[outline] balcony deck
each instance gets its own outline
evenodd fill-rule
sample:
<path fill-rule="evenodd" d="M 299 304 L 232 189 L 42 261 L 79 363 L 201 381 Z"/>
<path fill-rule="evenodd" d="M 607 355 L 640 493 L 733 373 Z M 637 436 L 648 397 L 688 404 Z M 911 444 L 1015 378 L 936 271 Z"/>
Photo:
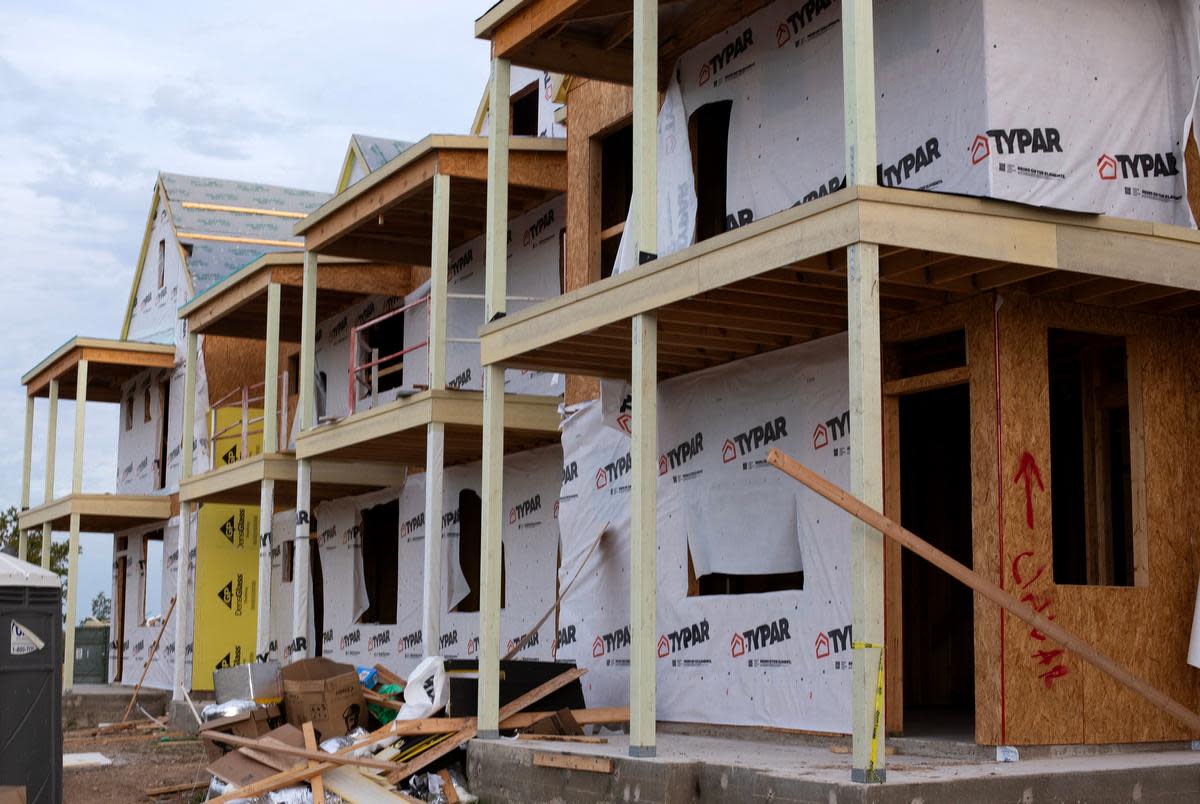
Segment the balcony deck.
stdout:
<path fill-rule="evenodd" d="M 297 437 L 296 454 L 300 459 L 323 458 L 339 461 L 375 461 L 399 463 L 415 467 L 424 466 L 426 458 L 426 426 L 439 421 L 445 425 L 445 465 L 466 463 L 481 458 L 482 451 L 483 396 L 481 392 L 448 390 L 440 391 L 426 390 L 302 433 Z M 513 394 L 505 396 L 505 450 L 515 452 L 555 442 L 559 439 L 560 399 L 556 398 Z"/>
<path fill-rule="evenodd" d="M 885 318 L 932 308 L 987 291 L 1000 290 L 1100 306 L 1169 315 L 1191 315 L 1200 308 L 1200 232 L 1176 226 L 1049 210 L 999 201 L 875 187 L 853 187 L 738 228 L 638 268 L 535 305 L 481 328 L 482 364 L 627 378 L 631 363 L 631 317 L 640 313 L 658 313 L 660 375 L 674 376 L 846 330 L 846 246 L 859 240 L 880 245 L 880 307 Z"/>
<path fill-rule="evenodd" d="M 180 501 L 196 503 L 224 503 L 244 505 L 259 505 L 261 485 L 264 480 L 273 480 L 276 510 L 284 510 L 295 505 L 297 465 L 295 453 L 271 453 L 255 455 L 188 478 L 180 484 Z M 383 488 L 401 486 L 406 478 L 405 466 L 392 463 L 347 463 L 317 460 L 312 463 L 311 495 L 314 502 L 361 494 Z"/>
<path fill-rule="evenodd" d="M 114 533 L 125 529 L 167 520 L 179 509 L 171 494 L 143 495 L 80 493 L 66 495 L 21 512 L 19 516 L 19 527 L 23 530 L 38 528 L 49 522 L 53 530 L 67 530 L 73 513 L 80 516 L 80 531 L 85 532 Z"/>

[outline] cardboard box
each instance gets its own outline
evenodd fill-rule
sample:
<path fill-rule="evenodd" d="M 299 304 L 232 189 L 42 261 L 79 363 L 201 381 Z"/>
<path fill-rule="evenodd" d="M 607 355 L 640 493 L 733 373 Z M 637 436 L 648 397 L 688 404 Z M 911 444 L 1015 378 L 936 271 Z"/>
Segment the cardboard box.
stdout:
<path fill-rule="evenodd" d="M 232 700 L 252 700 L 260 704 L 280 703 L 282 699 L 282 681 L 280 664 L 274 660 L 234 666 L 215 670 L 213 675 L 215 700 L 219 703 L 225 703 Z"/>
<path fill-rule="evenodd" d="M 278 769 L 265 764 L 247 755 L 242 748 L 229 752 L 218 758 L 207 767 L 208 772 L 222 781 L 240 787 L 265 779 L 278 773 Z M 264 736 L 298 748 L 304 748 L 303 733 L 289 724 L 267 732 Z M 277 754 L 285 767 L 293 762 Z"/>
<path fill-rule="evenodd" d="M 203 739 L 205 731 L 215 731 L 250 738 L 257 738 L 266 734 L 281 723 L 282 718 L 279 706 L 271 705 L 206 722 L 199 733 L 207 756 L 211 761 L 229 750 L 229 745 Z"/>
<path fill-rule="evenodd" d="M 0 786 L 0 804 L 26 804 L 27 799 L 26 794 L 26 788 L 23 786 Z"/>
<path fill-rule="evenodd" d="M 353 666 L 334 662 L 324 658 L 314 658 L 296 662 L 282 668 L 285 713 L 287 722 L 301 728 L 307 720 L 313 723 L 319 741 L 344 735 L 360 725 L 364 725 L 366 719 L 365 700 L 356 670 Z"/>

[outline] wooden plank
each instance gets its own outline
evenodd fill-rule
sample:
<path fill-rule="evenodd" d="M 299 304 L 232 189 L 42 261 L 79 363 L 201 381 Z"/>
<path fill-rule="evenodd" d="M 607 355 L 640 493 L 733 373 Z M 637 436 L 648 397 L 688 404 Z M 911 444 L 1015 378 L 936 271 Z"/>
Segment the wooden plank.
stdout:
<path fill-rule="evenodd" d="M 881 514 L 877 510 L 776 449 L 771 449 L 768 455 L 769 462 L 813 491 L 945 572 L 1098 669 L 1178 721 L 1193 732 L 1200 732 L 1200 716 L 1143 680 L 1081 638 L 1001 588 L 997 584 L 973 571 Z"/>
<path fill-rule="evenodd" d="M 319 774 L 323 765 L 331 763 L 335 765 L 350 765 L 381 770 L 390 770 L 394 768 L 393 764 L 373 759 L 356 757 L 349 754 L 331 754 L 317 750 L 312 750 L 290 746 L 278 741 L 247 738 L 208 730 L 205 734 L 206 739 L 231 745 L 295 757 L 307 760 L 316 760 L 318 764 L 308 766 L 315 771 L 314 776 Z"/>
<path fill-rule="evenodd" d="M 944 388 L 969 382 L 970 370 L 966 365 L 906 378 L 889 381 L 883 384 L 882 390 L 883 396 L 899 396 Z"/>
<path fill-rule="evenodd" d="M 319 773 L 310 780 L 313 804 L 325 804 L 325 791 L 322 777 Z M 306 751 L 317 752 L 318 746 L 315 736 L 315 730 L 312 722 L 304 722 L 302 729 Z M 318 764 L 315 760 L 310 759 L 307 765 L 311 768 Z"/>
<path fill-rule="evenodd" d="M 532 761 L 534 766 L 541 767 L 609 774 L 613 772 L 614 764 L 612 758 L 606 757 L 577 755 L 553 752 L 540 752 L 534 752 Z"/>
<path fill-rule="evenodd" d="M 517 735 L 517 740 L 538 741 L 563 742 L 570 742 L 588 744 L 608 744 L 608 738 L 596 736 L 578 735 L 542 734 L 528 733 Z"/>
<path fill-rule="evenodd" d="M 453 736 L 389 773 L 386 777 L 390 782 L 395 783 L 421 770 L 475 737 L 478 733 L 478 726 L 472 726 L 459 731 Z M 540 700 L 583 676 L 587 670 L 581 668 L 577 668 L 565 672 L 542 684 L 500 708 L 499 718 L 501 722 L 514 715 L 521 712 Z"/>

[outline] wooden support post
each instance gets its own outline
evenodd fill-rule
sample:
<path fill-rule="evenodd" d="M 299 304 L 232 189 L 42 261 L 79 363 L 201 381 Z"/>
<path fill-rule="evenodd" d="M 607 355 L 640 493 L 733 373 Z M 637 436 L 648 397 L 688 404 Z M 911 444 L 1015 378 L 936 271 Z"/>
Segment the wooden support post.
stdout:
<path fill-rule="evenodd" d="M 77 365 L 76 393 L 72 474 L 72 495 L 82 494 L 83 457 L 85 442 L 85 429 L 88 375 L 88 361 L 82 358 Z"/>
<path fill-rule="evenodd" d="M 176 589 L 175 599 L 181 615 L 175 619 L 174 636 L 174 659 L 172 699 L 178 701 L 183 701 L 187 691 L 186 662 L 187 625 L 193 609 L 189 595 L 190 554 L 192 542 L 192 503 L 180 504 L 178 531 Z M 198 337 L 189 327 L 186 336 L 185 370 L 181 433 L 181 476 L 185 480 L 192 476 L 194 459 L 196 396 L 198 357 Z"/>
<path fill-rule="evenodd" d="M 656 564 L 657 406 L 657 319 L 651 314 L 634 316 L 632 337 L 633 347 L 632 397 L 633 413 L 631 454 L 632 464 L 631 487 L 631 594 L 630 741 L 630 756 L 653 757 L 656 752 Z"/>
<path fill-rule="evenodd" d="M 22 480 L 20 504 L 20 511 L 28 510 L 30 502 L 30 491 L 34 413 L 34 397 L 27 395 L 23 447 Z M 28 550 L 28 533 L 22 528 L 19 533 L 18 550 L 18 558 L 23 561 L 27 560 Z"/>
<path fill-rule="evenodd" d="M 443 390 L 446 386 L 446 352 L 448 292 L 448 280 L 450 176 L 439 173 L 434 176 L 433 185 L 432 234 L 431 241 L 429 321 L 428 387 L 433 390 Z"/>
<path fill-rule="evenodd" d="M 275 481 L 269 478 L 262 480 L 260 488 L 259 559 L 258 570 L 256 652 L 258 661 L 266 661 L 271 658 L 270 653 L 271 591 L 271 554 L 273 545 L 272 524 L 274 512 L 274 501 Z"/>
<path fill-rule="evenodd" d="M 425 517 L 423 595 L 423 627 L 424 655 L 429 656 L 440 655 L 440 614 L 445 602 L 441 592 L 442 566 L 441 568 L 445 424 L 441 422 L 430 422 L 427 427 L 427 453 L 425 465 Z"/>
<path fill-rule="evenodd" d="M 848 247 L 847 266 L 849 378 L 852 492 L 878 509 L 883 506 L 882 403 L 880 348 L 879 253 L 877 244 L 857 242 Z M 885 705 L 883 688 L 878 683 L 878 658 L 884 644 L 884 555 L 882 535 L 857 519 L 852 526 L 853 631 L 856 648 L 852 686 L 852 780 L 858 782 L 883 782 L 885 778 L 884 728 L 876 721 Z M 844 138 L 848 182 L 853 185 L 876 184 L 876 144 L 872 0 L 845 0 L 843 8 Z"/>
<path fill-rule="evenodd" d="M 482 472 L 480 643 L 479 647 L 478 722 L 480 738 L 493 739 L 499 736 L 500 587 L 502 578 L 502 531 L 504 524 L 502 505 L 504 436 L 504 368 L 487 364 L 484 377 Z M 510 64 L 506 59 L 494 58 L 492 68 L 490 107 L 486 237 L 485 322 L 505 316 L 507 295 L 508 158 L 510 138 L 509 100 Z"/>
<path fill-rule="evenodd" d="M 262 451 L 265 456 L 279 451 L 280 425 L 278 413 L 279 385 L 280 312 L 281 296 L 281 286 L 277 283 L 268 284 L 267 307 L 266 340 L 264 362 L 264 378 L 262 438 Z"/>
<path fill-rule="evenodd" d="M 440 651 L 441 578 L 444 448 L 445 433 L 443 422 L 431 422 L 427 428 L 427 453 L 425 465 L 425 523 L 423 603 L 423 630 L 424 652 L 426 656 L 438 655 Z M 432 217 L 430 306 L 429 311 L 429 389 L 444 390 L 446 386 L 446 350 L 448 291 L 449 215 L 450 177 L 439 173 L 434 176 Z"/>
<path fill-rule="evenodd" d="M 632 393 L 633 415 L 631 454 L 631 580 L 630 755 L 642 758 L 656 755 L 656 569 L 657 399 L 657 320 L 653 314 L 635 315 L 632 324 Z M 636 215 L 638 265 L 657 258 L 658 3 L 653 0 L 633 0 L 633 85 L 633 166 Z"/>
<path fill-rule="evenodd" d="M 44 486 L 44 503 L 51 502 L 54 498 L 54 488 L 56 453 L 57 447 L 56 442 L 59 384 L 58 379 L 52 379 L 49 384 L 49 397 Z M 52 542 L 52 525 L 48 522 L 43 524 L 41 547 L 41 566 L 47 570 L 50 566 L 50 549 Z"/>
<path fill-rule="evenodd" d="M 1174 718 L 1192 732 L 1200 732 L 1200 716 L 1127 670 L 1120 664 L 1027 603 L 1021 601 L 994 582 L 962 564 L 879 512 L 879 508 L 847 492 L 777 449 L 771 449 L 768 455 L 769 462 L 819 495 L 953 577 L 1095 667 Z"/>
<path fill-rule="evenodd" d="M 309 460 L 299 460 L 297 470 L 296 501 L 296 524 L 294 534 L 293 565 L 293 608 L 291 658 L 297 660 L 308 658 L 310 647 L 307 642 L 310 607 L 309 593 L 311 572 L 309 535 L 312 529 L 311 490 L 311 464 Z M 300 355 L 299 402 L 300 431 L 311 430 L 315 424 L 315 341 L 318 269 L 318 254 L 306 250 L 304 264 Z"/>
<path fill-rule="evenodd" d="M 67 584 L 62 682 L 63 692 L 68 692 L 73 686 L 73 676 L 75 660 L 75 635 L 78 582 L 78 561 L 79 551 L 80 517 L 79 513 L 71 513 L 70 518 L 70 525 Z M 49 555 L 49 550 L 44 548 L 45 554 Z"/>

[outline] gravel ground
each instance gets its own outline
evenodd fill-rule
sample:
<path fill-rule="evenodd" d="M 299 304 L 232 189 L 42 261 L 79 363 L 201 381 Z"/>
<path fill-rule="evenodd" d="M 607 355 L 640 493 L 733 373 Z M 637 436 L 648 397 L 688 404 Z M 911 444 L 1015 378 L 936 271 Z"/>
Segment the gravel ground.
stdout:
<path fill-rule="evenodd" d="M 198 739 L 178 738 L 164 743 L 160 734 L 138 737 L 114 736 L 66 738 L 64 753 L 99 752 L 113 761 L 111 766 L 82 769 L 67 769 L 64 773 L 64 802 L 71 803 L 105 804 L 118 802 L 149 801 L 144 793 L 145 789 L 203 780 L 204 786 L 191 794 L 177 794 L 160 798 L 160 802 L 199 802 L 211 777 L 204 769 L 208 763 Z"/>

